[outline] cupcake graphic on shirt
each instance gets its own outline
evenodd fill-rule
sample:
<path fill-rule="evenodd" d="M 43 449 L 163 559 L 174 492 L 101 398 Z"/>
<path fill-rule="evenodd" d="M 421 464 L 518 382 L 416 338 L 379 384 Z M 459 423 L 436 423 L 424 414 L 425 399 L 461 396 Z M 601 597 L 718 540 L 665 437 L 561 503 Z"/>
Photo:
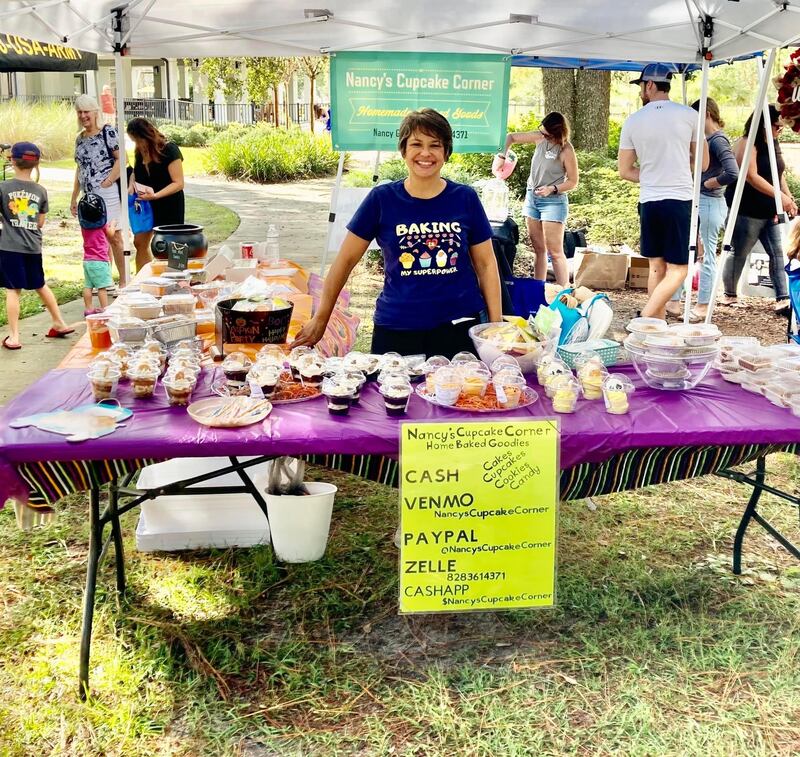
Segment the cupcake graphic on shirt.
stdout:
<path fill-rule="evenodd" d="M 457 264 L 458 254 L 457 252 L 453 252 L 451 256 L 450 257 L 450 264 L 451 266 L 455 266 Z"/>
<path fill-rule="evenodd" d="M 436 263 L 437 267 L 442 268 L 446 265 L 447 261 L 447 256 L 445 252 L 440 249 L 436 256 Z"/>
<path fill-rule="evenodd" d="M 423 269 L 430 268 L 432 260 L 432 258 L 428 252 L 423 252 L 419 259 L 420 264 Z"/>
<path fill-rule="evenodd" d="M 400 255 L 399 260 L 404 269 L 410 269 L 413 264 L 414 260 L 414 256 L 407 252 Z"/>

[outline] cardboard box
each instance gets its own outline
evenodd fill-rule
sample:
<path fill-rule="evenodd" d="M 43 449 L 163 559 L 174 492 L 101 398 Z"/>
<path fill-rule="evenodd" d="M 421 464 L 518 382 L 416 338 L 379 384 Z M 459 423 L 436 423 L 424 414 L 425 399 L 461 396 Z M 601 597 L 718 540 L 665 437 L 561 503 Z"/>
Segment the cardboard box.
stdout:
<path fill-rule="evenodd" d="M 645 258 L 638 255 L 632 255 L 630 258 L 630 263 L 628 277 L 628 286 L 632 289 L 647 289 L 649 272 L 649 261 Z"/>

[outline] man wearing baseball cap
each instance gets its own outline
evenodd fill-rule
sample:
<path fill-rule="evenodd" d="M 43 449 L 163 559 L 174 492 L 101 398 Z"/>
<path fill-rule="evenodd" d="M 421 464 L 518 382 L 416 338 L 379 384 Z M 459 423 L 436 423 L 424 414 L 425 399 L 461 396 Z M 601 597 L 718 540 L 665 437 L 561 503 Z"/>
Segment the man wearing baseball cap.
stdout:
<path fill-rule="evenodd" d="M 664 318 L 667 303 L 686 277 L 688 264 L 691 205 L 693 190 L 692 168 L 698 141 L 698 113 L 689 107 L 669 101 L 670 81 L 675 70 L 671 65 L 659 63 L 647 64 L 632 84 L 639 85 L 643 107 L 628 118 L 622 126 L 618 158 L 618 167 L 621 178 L 640 184 L 639 214 L 641 235 L 640 254 L 649 259 L 648 300 L 641 313 L 645 316 Z M 703 152 L 702 169 L 707 168 L 709 159 L 707 143 L 704 138 L 700 140 Z"/>

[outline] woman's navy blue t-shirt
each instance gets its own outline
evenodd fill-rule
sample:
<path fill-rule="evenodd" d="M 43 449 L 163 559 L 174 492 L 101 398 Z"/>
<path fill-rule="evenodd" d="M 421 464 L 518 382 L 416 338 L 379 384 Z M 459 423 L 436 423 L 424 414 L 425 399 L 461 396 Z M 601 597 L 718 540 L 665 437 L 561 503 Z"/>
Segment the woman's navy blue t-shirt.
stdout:
<path fill-rule="evenodd" d="M 375 187 L 362 203 L 347 226 L 349 231 L 364 240 L 376 239 L 383 253 L 385 273 L 384 287 L 377 301 L 374 323 L 390 329 L 419 330 L 435 327 L 457 319 L 472 316 L 486 307 L 469 254 L 469 248 L 491 238 L 492 230 L 476 192 L 470 187 L 449 181 L 439 195 L 430 199 L 413 198 L 406 190 L 402 180 Z"/>

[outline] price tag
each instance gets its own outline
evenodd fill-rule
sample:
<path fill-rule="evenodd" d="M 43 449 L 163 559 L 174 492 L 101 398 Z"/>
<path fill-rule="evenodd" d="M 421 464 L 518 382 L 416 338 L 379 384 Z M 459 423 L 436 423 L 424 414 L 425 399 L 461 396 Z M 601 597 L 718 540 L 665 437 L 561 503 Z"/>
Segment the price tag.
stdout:
<path fill-rule="evenodd" d="M 445 612 L 551 607 L 555 602 L 556 534 L 559 472 L 558 455 L 560 433 L 557 421 L 529 419 L 500 422 L 406 423 L 401 426 L 400 551 L 400 613 Z"/>

